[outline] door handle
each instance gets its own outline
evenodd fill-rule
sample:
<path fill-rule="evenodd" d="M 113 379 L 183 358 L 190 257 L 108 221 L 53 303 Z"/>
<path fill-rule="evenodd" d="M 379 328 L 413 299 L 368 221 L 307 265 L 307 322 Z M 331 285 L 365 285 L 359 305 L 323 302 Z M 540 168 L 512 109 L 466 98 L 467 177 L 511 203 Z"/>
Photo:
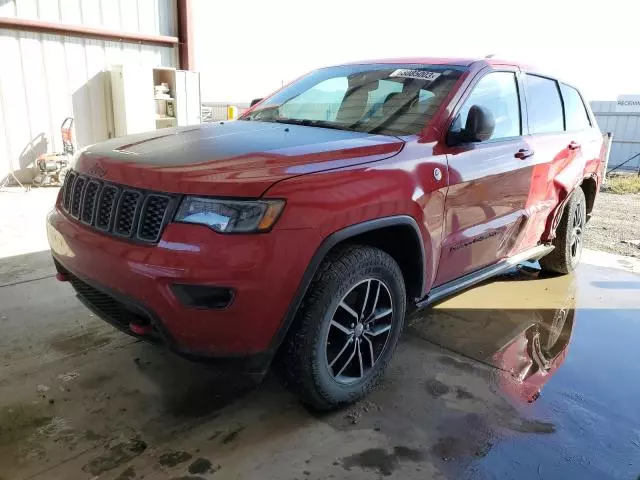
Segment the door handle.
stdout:
<path fill-rule="evenodd" d="M 581 145 L 573 141 L 566 147 L 570 150 L 576 150 L 580 148 L 581 146 Z"/>
<path fill-rule="evenodd" d="M 516 154 L 515 152 L 514 157 L 520 159 L 525 159 L 530 157 L 534 155 L 535 152 L 531 150 L 527 149 L 520 149 Z"/>

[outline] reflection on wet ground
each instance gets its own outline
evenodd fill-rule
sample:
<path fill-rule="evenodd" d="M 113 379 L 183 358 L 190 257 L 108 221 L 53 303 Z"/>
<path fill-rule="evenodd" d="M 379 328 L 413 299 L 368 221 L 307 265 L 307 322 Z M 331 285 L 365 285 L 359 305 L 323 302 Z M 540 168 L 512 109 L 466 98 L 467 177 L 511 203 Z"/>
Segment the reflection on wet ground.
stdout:
<path fill-rule="evenodd" d="M 521 268 L 489 284 L 456 297 L 414 317 L 413 330 L 422 338 L 468 358 L 492 367 L 492 387 L 524 415 L 544 419 L 546 427 L 537 425 L 529 432 L 554 434 L 520 436 L 493 443 L 487 455 L 470 465 L 465 473 L 471 478 L 636 478 L 640 472 L 640 415 L 637 403 L 640 393 L 638 369 L 640 358 L 637 341 L 640 336 L 640 298 L 625 290 L 640 289 L 639 277 L 603 268 L 581 266 L 577 276 L 543 277 L 536 268 Z"/>
<path fill-rule="evenodd" d="M 0 478 L 156 478 L 292 479 L 365 478 L 637 478 L 640 473 L 640 416 L 638 412 L 640 355 L 637 345 L 640 334 L 640 276 L 620 270 L 581 265 L 575 276 L 545 277 L 533 266 L 524 267 L 411 316 L 409 327 L 379 388 L 365 400 L 345 410 L 328 414 L 307 411 L 270 376 L 260 385 L 204 363 L 195 364 L 148 345 L 114 335 L 113 341 L 94 341 L 104 333 L 95 317 L 81 320 L 83 327 L 74 334 L 56 332 L 46 340 L 53 350 L 63 355 L 28 371 L 8 359 L 0 373 Z M 6 320 L 8 331 L 20 320 L 20 329 L 37 328 L 38 315 L 19 316 L 11 309 Z"/>
<path fill-rule="evenodd" d="M 501 389 L 514 399 L 530 403 L 536 400 L 541 389 L 564 361 L 573 330 L 576 311 L 576 288 L 574 276 L 542 277 L 537 269 L 525 267 L 516 270 L 478 289 L 469 291 L 430 310 L 416 313 L 411 320 L 414 332 L 422 338 L 461 355 L 497 369 L 496 376 Z"/>

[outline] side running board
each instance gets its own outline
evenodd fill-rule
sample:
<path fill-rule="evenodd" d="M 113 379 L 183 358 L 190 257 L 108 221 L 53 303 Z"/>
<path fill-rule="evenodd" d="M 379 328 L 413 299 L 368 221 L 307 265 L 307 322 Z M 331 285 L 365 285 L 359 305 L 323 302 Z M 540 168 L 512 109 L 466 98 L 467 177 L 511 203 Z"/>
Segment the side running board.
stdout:
<path fill-rule="evenodd" d="M 538 260 L 546 255 L 555 248 L 550 245 L 540 245 L 516 255 L 502 260 L 497 263 L 476 271 L 432 289 L 427 296 L 416 304 L 416 308 L 423 308 L 435 302 L 507 271 L 519 263 L 526 261 L 534 261 Z"/>

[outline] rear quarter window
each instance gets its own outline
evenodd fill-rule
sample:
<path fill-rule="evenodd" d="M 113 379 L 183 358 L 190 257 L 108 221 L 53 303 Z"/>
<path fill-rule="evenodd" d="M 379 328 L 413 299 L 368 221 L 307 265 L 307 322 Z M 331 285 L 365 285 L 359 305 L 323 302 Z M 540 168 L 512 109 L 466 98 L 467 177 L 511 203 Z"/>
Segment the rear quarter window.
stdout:
<path fill-rule="evenodd" d="M 563 107 L 557 82 L 551 79 L 530 74 L 526 74 L 525 79 L 528 103 L 528 117 L 531 133 L 537 134 L 548 133 L 562 132 L 564 128 Z"/>
<path fill-rule="evenodd" d="M 561 83 L 560 87 L 564 103 L 566 120 L 566 130 L 571 131 L 582 130 L 591 128 L 591 123 L 584 103 L 578 91 L 574 88 Z"/>

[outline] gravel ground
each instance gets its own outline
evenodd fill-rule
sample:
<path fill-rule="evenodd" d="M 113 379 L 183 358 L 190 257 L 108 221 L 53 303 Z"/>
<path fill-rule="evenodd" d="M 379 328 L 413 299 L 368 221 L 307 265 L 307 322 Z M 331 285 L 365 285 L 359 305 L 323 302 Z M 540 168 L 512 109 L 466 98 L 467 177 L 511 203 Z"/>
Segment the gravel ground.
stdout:
<path fill-rule="evenodd" d="M 586 231 L 585 246 L 592 249 L 606 251 L 612 253 L 640 258 L 640 248 L 621 242 L 632 240 L 640 240 L 640 194 L 622 195 L 600 192 L 597 198 L 593 214 Z"/>

